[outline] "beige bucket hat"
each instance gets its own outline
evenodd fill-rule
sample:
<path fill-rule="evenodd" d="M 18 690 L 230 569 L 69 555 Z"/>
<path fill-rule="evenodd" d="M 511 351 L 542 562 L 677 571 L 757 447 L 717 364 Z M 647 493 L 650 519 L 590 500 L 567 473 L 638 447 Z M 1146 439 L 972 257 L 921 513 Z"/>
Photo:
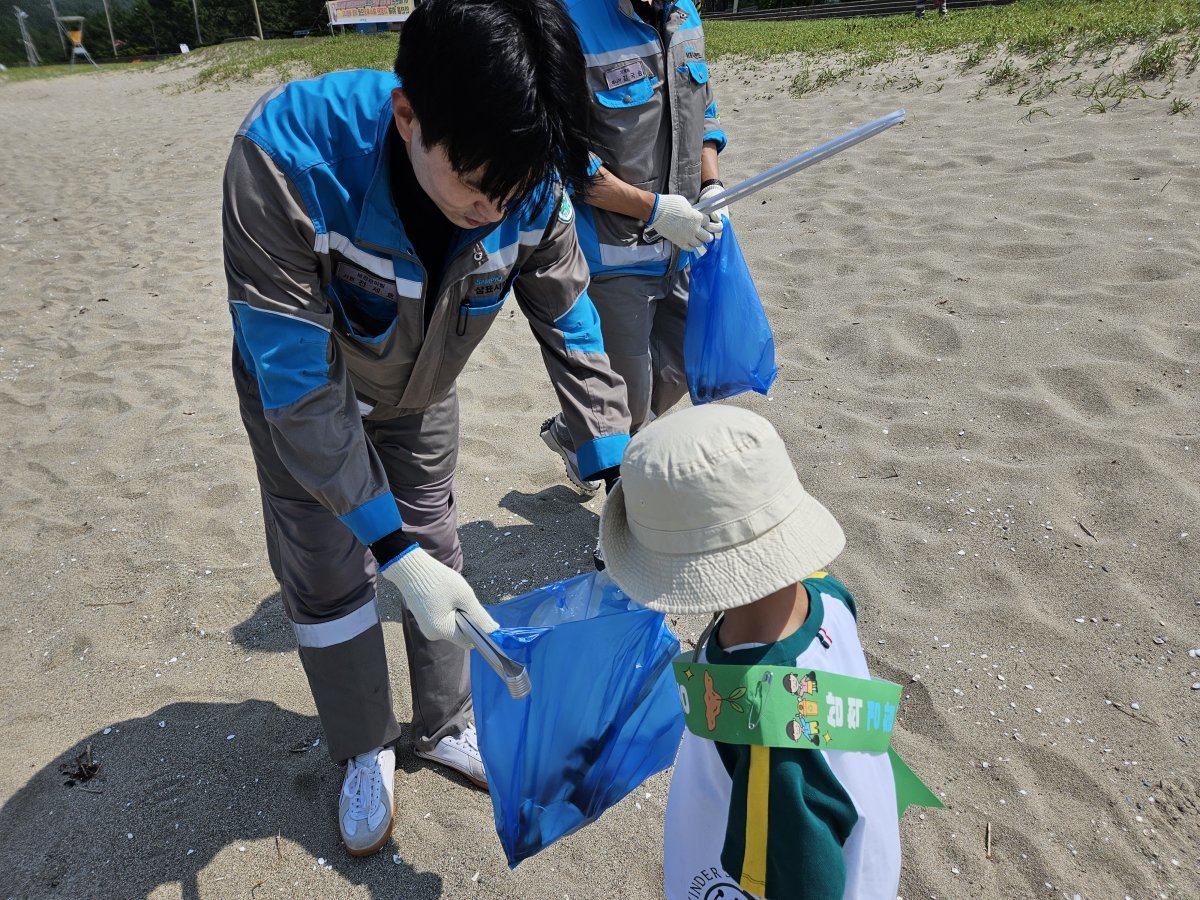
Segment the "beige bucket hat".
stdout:
<path fill-rule="evenodd" d="M 711 613 L 748 604 L 826 567 L 846 546 L 842 529 L 830 513 L 803 489 L 780 436 L 764 418 L 747 410 L 714 404 L 683 410 L 656 421 L 637 434 L 624 452 L 620 480 L 609 495 L 601 517 L 600 542 L 611 578 L 631 598 L 654 610 L 676 613 Z"/>

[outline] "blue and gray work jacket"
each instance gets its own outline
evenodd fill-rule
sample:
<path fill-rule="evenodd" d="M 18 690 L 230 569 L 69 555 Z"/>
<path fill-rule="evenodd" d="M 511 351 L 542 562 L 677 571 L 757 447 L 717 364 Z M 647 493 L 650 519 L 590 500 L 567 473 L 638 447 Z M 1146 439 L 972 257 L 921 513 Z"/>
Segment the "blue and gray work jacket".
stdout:
<path fill-rule="evenodd" d="M 586 292 L 588 270 L 576 238 L 573 206 L 557 184 L 543 186 L 551 195 L 545 203 L 528 202 L 496 225 L 456 232 L 426 324 L 426 274 L 401 223 L 392 197 L 386 139 L 394 125 L 390 93 L 399 83 L 392 73 L 353 70 L 284 85 L 261 98 L 237 132 L 225 174 L 223 213 L 224 258 L 236 347 L 257 380 L 277 450 L 292 475 L 367 546 L 399 530 L 402 524 L 381 463 L 367 440 L 361 421 L 418 413 L 448 396 L 464 364 L 511 296 L 529 320 L 577 447 L 579 467 L 585 478 L 620 463 L 630 427 L 622 380 L 612 372 L 603 349 L 598 316 Z"/>
<path fill-rule="evenodd" d="M 593 120 L 592 175 L 602 165 L 622 181 L 652 193 L 676 193 L 695 202 L 700 190 L 701 153 L 704 141 L 714 141 L 720 151 L 728 140 L 720 126 L 705 56 L 704 38 L 698 11 L 692 0 L 664 0 L 654 8 L 662 14 L 657 28 L 641 20 L 628 0 L 564 0 L 584 49 Z M 580 204 L 578 219 L 579 239 L 592 273 L 617 272 L 666 273 L 670 264 L 672 245 L 664 240 L 649 244 L 642 239 L 643 223 L 630 217 Z"/>

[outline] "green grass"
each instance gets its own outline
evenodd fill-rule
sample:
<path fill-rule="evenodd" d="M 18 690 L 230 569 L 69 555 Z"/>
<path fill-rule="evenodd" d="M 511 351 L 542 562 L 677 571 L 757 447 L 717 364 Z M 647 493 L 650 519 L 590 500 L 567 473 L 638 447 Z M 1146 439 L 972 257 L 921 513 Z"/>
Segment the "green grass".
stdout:
<path fill-rule="evenodd" d="M 794 52 L 814 56 L 849 55 L 869 62 L 884 61 L 906 53 L 988 49 L 1004 44 L 1010 52 L 1030 56 L 1075 44 L 1091 51 L 1200 29 L 1200 2 L 1194 0 L 1020 0 L 1009 5 L 952 12 L 946 20 L 928 16 L 921 21 L 907 15 L 864 19 L 834 19 L 787 22 L 743 22 L 713 21 L 705 24 L 706 42 L 710 58 L 734 54 L 752 57 L 765 57 Z"/>
<path fill-rule="evenodd" d="M 969 71 L 981 65 L 988 55 L 987 51 L 980 47 L 972 47 L 966 54 L 961 63 L 961 70 L 965 72 Z"/>
<path fill-rule="evenodd" d="M 792 79 L 791 88 L 792 94 L 799 97 L 827 86 L 841 81 L 853 74 L 854 70 L 849 67 L 831 64 L 822 66 L 818 69 L 807 67 Z"/>
<path fill-rule="evenodd" d="M 966 70 L 979 65 L 1003 47 L 1010 54 L 1038 58 L 1035 67 L 1044 69 L 1069 49 L 1079 58 L 1138 42 L 1150 44 L 1181 35 L 1191 37 L 1191 43 L 1177 44 L 1177 52 L 1194 67 L 1200 58 L 1200 0 L 1020 0 L 1010 5 L 955 11 L 946 19 L 928 16 L 920 22 L 910 15 L 871 18 L 770 22 L 710 21 L 705 26 L 708 54 L 711 59 L 732 56 L 763 58 L 798 52 L 808 60 L 806 77 L 798 75 L 792 91 L 803 94 L 880 63 L 913 53 L 962 52 Z M 242 80 L 261 75 L 279 80 L 351 68 L 391 68 L 396 44 L 395 35 L 348 36 L 242 43 L 204 49 L 192 54 L 186 64 L 200 67 L 194 82 L 197 87 Z M 1147 71 L 1159 62 L 1156 56 L 1146 63 Z"/>
<path fill-rule="evenodd" d="M 1179 40 L 1163 40 L 1146 49 L 1131 68 L 1130 73 L 1133 77 L 1145 80 L 1160 80 L 1169 76 L 1174 70 L 1176 58 L 1179 52 Z"/>
<path fill-rule="evenodd" d="M 1181 48 L 1181 54 L 1184 60 L 1184 75 L 1190 75 L 1195 72 L 1200 61 L 1200 35 L 1192 35 Z"/>
<path fill-rule="evenodd" d="M 1006 84 L 1011 86 L 1020 83 L 1023 78 L 1023 71 L 1013 62 L 1012 58 L 1007 58 L 1001 63 L 989 70 L 985 76 L 985 83 L 991 86 Z"/>
<path fill-rule="evenodd" d="M 261 75 L 272 77 L 278 81 L 323 74 L 333 71 L 360 68 L 391 69 L 395 59 L 397 40 L 394 34 L 365 35 L 349 34 L 334 37 L 242 42 L 209 48 L 190 54 L 188 64 L 201 67 L 193 83 L 198 87 L 246 80 Z"/>
<path fill-rule="evenodd" d="M 945 19 L 928 15 L 921 21 L 910 15 L 873 18 L 758 22 L 711 21 L 705 25 L 709 57 L 765 58 L 794 52 L 803 56 L 791 88 L 800 96 L 901 56 L 945 52 L 961 53 L 963 71 L 973 70 L 999 55 L 1002 61 L 987 70 L 986 81 L 1013 94 L 1049 72 L 1057 63 L 1104 62 L 1134 43 L 1145 48 L 1127 75 L 1138 80 L 1159 80 L 1193 72 L 1200 63 L 1200 0 L 1022 0 L 1008 5 L 957 11 Z M 352 68 L 390 69 L 397 44 L 394 34 L 246 42 L 205 48 L 166 65 L 197 69 L 190 86 L 212 86 L 260 77 L 277 81 Z M 14 69 L 0 75 L 0 83 L 69 74 L 68 66 L 51 66 L 36 70 Z M 1027 58 L 1029 65 L 1018 67 L 1012 56 Z"/>

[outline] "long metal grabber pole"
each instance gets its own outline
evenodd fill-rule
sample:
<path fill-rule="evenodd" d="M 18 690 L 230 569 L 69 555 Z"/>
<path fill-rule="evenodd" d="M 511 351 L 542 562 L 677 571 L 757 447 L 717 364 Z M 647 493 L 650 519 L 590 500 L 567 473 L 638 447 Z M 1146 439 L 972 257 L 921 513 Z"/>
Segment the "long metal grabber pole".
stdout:
<path fill-rule="evenodd" d="M 743 199 L 800 171 L 905 121 L 905 110 L 901 108 L 825 143 L 744 181 L 695 205 L 695 208 L 703 212 L 722 207 Z"/>

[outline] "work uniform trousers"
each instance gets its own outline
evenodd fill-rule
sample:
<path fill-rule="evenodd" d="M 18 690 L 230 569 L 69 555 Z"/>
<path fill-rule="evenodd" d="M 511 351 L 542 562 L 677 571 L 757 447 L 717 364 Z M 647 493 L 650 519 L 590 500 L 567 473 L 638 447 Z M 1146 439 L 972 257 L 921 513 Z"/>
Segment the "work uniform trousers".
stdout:
<path fill-rule="evenodd" d="M 660 275 L 605 273 L 592 276 L 588 293 L 599 313 L 605 351 L 612 367 L 625 381 L 631 418 L 631 434 L 666 412 L 688 393 L 683 354 L 683 347 L 691 269 Z M 575 446 L 560 414 L 553 425 L 556 436 L 562 444 L 573 450 Z"/>
<path fill-rule="evenodd" d="M 297 638 L 300 656 L 333 760 L 337 762 L 398 740 L 401 730 L 394 713 L 390 679 L 376 596 L 377 571 L 373 556 L 334 515 L 314 499 L 287 471 L 275 449 L 255 378 L 247 371 L 235 346 L 233 366 L 234 380 L 260 483 L 268 556 Z M 366 435 L 382 461 L 403 520 L 405 533 L 439 561 L 461 572 L 463 556 L 457 533 L 454 482 L 459 426 L 457 395 L 453 390 L 445 399 L 419 414 L 363 424 Z M 413 712 L 412 737 L 416 749 L 428 750 L 445 737 L 462 733 L 471 707 L 468 653 L 451 642 L 427 640 L 406 608 L 400 618 L 406 643 Z"/>

